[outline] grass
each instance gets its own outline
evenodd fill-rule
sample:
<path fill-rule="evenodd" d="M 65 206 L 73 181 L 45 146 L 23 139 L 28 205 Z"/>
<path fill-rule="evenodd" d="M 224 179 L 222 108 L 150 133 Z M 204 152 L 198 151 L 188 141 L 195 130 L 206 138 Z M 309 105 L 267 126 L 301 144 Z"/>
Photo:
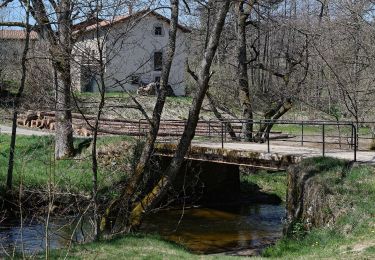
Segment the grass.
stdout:
<path fill-rule="evenodd" d="M 327 227 L 314 229 L 310 232 L 298 237 L 288 238 L 283 238 L 274 246 L 267 248 L 259 259 L 317 259 L 321 258 L 336 259 L 372 259 L 375 255 L 375 179 L 374 168 L 367 166 L 358 166 L 347 172 L 346 165 L 344 161 L 331 158 L 312 158 L 304 161 L 303 167 L 313 167 L 318 171 L 317 180 L 325 183 L 330 189 L 330 194 L 338 198 L 338 205 L 344 212 L 334 224 Z M 194 255 L 182 247 L 163 240 L 156 236 L 131 235 L 113 240 L 93 243 L 74 247 L 69 257 L 75 259 L 90 259 L 94 258 L 103 259 L 113 258 L 126 259 L 228 259 L 233 257 L 222 255 Z M 276 194 L 283 198 L 285 194 L 286 172 L 259 172 L 256 174 L 242 175 L 241 182 L 256 184 L 264 191 Z M 54 256 L 58 257 L 66 251 L 56 251 Z M 340 178 L 342 170 L 346 172 L 345 178 Z"/>
<path fill-rule="evenodd" d="M 268 172 L 264 170 L 257 171 L 258 172 L 250 174 L 242 174 L 240 178 L 241 178 L 241 185 L 246 188 L 246 187 L 250 187 L 255 184 L 261 188 L 262 192 L 278 195 L 276 196 L 280 197 L 284 202 L 286 198 L 287 179 L 286 181 L 287 175 L 285 171 L 275 172 Z"/>
<path fill-rule="evenodd" d="M 356 166 L 351 171 L 345 170 L 346 162 L 330 158 L 312 158 L 304 161 L 303 167 L 316 167 L 318 181 L 325 184 L 328 190 L 328 194 L 334 198 L 340 213 L 335 223 L 323 228 L 314 229 L 310 232 L 297 237 L 281 239 L 276 245 L 265 250 L 263 257 L 279 259 L 290 259 L 343 258 L 349 259 L 356 258 L 369 259 L 375 257 L 375 173 L 374 168 L 367 166 Z M 18 136 L 17 141 L 14 180 L 14 186 L 17 187 L 21 179 L 24 185 L 30 189 L 44 189 L 48 181 L 52 179 L 59 191 L 89 192 L 91 188 L 91 167 L 89 155 L 89 150 L 83 150 L 83 153 L 71 160 L 53 161 L 53 137 L 33 137 Z M 180 246 L 165 241 L 156 236 L 130 235 L 125 237 L 104 241 L 74 246 L 69 254 L 69 258 L 76 259 L 110 259 L 114 258 L 123 259 L 190 259 L 194 258 L 207 259 L 218 259 L 231 258 L 223 255 L 207 256 L 199 256 L 191 253 Z M 255 174 L 242 175 L 241 182 L 258 185 L 264 192 L 273 193 L 280 197 L 285 198 L 287 177 L 285 172 L 259 172 Z M 112 185 L 126 176 L 126 172 L 113 170 L 113 161 L 109 161 L 109 166 L 103 162 L 99 175 L 99 184 L 101 189 L 111 190 Z M 0 183 L 5 183 L 10 139 L 10 135 L 0 135 Z M 129 155 L 129 148 L 122 147 L 123 143 L 135 141 L 132 139 L 121 137 L 105 137 L 99 139 L 98 145 L 100 149 L 108 149 L 127 150 Z M 67 252 L 63 249 L 52 251 L 52 258 L 59 258 Z M 125 157 L 116 155 L 121 164 L 129 163 Z M 77 147 L 83 140 L 75 140 Z M 341 176 L 344 171 L 345 177 Z"/>
<path fill-rule="evenodd" d="M 319 170 L 317 177 L 317 181 L 324 184 L 327 190 L 326 194 L 335 200 L 336 206 L 335 213 L 338 213 L 335 223 L 325 227 L 313 229 L 311 232 L 290 238 L 284 238 L 278 242 L 275 246 L 269 248 L 262 254 L 266 257 L 289 259 L 301 258 L 306 259 L 329 258 L 344 258 L 348 259 L 359 258 L 364 259 L 374 257 L 375 237 L 375 177 L 374 168 L 367 166 L 358 166 L 349 171 L 346 170 L 345 162 L 339 160 L 327 158 L 306 159 L 305 166 L 312 165 Z M 344 171 L 346 175 L 343 179 L 340 173 Z"/>
<path fill-rule="evenodd" d="M 106 94 L 106 105 L 103 111 L 103 117 L 110 117 L 132 119 L 142 119 L 146 117 L 138 110 L 131 107 L 121 107 L 125 104 L 130 105 L 135 105 L 131 97 L 128 93 L 118 92 L 110 92 Z M 188 115 L 188 111 L 191 106 L 192 98 L 180 96 L 178 97 L 167 97 L 162 118 L 165 119 L 180 119 L 178 120 L 186 119 Z M 151 118 L 156 100 L 156 96 L 142 96 L 134 95 L 145 111 Z M 77 93 L 77 95 L 79 102 L 87 103 L 94 102 L 98 102 L 99 98 L 99 93 Z M 96 108 L 84 106 L 83 113 L 92 114 L 96 113 Z M 202 116 L 206 118 L 214 118 L 211 112 L 202 112 Z M 114 112 L 113 109 L 114 105 L 118 106 Z"/>
<path fill-rule="evenodd" d="M 127 236 L 106 241 L 90 243 L 83 245 L 79 245 L 72 248 L 68 255 L 67 259 L 154 259 L 231 259 L 240 259 L 242 258 L 220 255 L 212 256 L 192 254 L 181 246 L 166 241 L 155 235 L 129 235 Z M 56 250 L 51 253 L 51 258 L 54 259 L 64 258 L 68 251 L 64 250 Z"/>
<path fill-rule="evenodd" d="M 107 92 L 105 95 L 106 98 L 113 98 L 126 99 L 131 98 L 129 94 L 125 92 Z M 97 99 L 101 98 L 99 93 L 89 92 L 77 92 L 75 93 L 74 93 L 76 97 L 84 99 L 87 98 L 92 98 Z M 192 99 L 192 97 L 182 96 L 178 96 L 174 97 L 167 97 L 166 102 L 176 102 L 191 103 Z M 156 96 L 137 96 L 137 98 L 143 98 L 156 99 Z"/>
<path fill-rule="evenodd" d="M 92 186 L 91 159 L 89 150 L 83 150 L 82 154 L 70 159 L 54 161 L 54 141 L 53 137 L 23 136 L 18 136 L 16 144 L 15 164 L 14 171 L 14 187 L 19 186 L 21 179 L 24 186 L 29 189 L 44 189 L 50 180 L 54 183 L 58 191 L 82 192 L 86 193 L 90 191 Z M 99 168 L 99 189 L 103 189 L 109 187 L 126 176 L 126 172 L 121 171 L 105 165 Z M 9 151 L 10 135 L 0 135 L 0 183 L 5 184 L 6 179 Z M 98 140 L 98 147 L 99 149 L 112 144 L 121 144 L 122 141 L 131 142 L 131 139 L 124 137 L 105 137 Z M 84 139 L 75 139 L 75 148 L 84 142 Z"/>

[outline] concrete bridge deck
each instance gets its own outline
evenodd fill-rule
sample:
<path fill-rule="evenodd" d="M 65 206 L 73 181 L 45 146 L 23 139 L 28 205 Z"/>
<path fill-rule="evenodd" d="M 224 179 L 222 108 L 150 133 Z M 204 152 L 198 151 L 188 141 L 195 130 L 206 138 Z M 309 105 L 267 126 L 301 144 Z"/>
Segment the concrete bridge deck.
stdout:
<path fill-rule="evenodd" d="M 273 144 L 270 149 L 270 153 L 267 152 L 268 150 L 267 144 L 231 142 L 226 142 L 223 149 L 221 143 L 203 142 L 193 142 L 186 157 L 187 159 L 207 161 L 217 162 L 266 168 L 283 169 L 290 165 L 298 162 L 305 158 L 322 156 L 322 150 L 323 149 L 303 146 L 293 146 Z M 324 153 L 326 157 L 332 157 L 352 161 L 354 158 L 354 150 L 328 150 Z M 177 146 L 175 143 L 158 143 L 156 147 L 156 152 L 161 155 L 168 156 L 172 156 Z M 375 164 L 375 151 L 357 151 L 357 162 L 371 164 Z"/>

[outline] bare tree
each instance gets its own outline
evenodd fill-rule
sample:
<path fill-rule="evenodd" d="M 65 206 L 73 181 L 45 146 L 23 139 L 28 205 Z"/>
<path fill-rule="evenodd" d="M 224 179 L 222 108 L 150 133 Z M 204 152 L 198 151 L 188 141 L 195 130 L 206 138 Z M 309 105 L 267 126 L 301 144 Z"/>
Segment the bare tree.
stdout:
<path fill-rule="evenodd" d="M 8 168 L 7 177 L 7 181 L 6 186 L 8 191 L 12 191 L 13 176 L 14 162 L 15 148 L 17 132 L 18 109 L 21 99 L 21 97 L 24 91 L 27 73 L 27 57 L 29 49 L 30 38 L 31 26 L 29 22 L 30 14 L 30 4 L 28 0 L 26 0 L 25 4 L 26 14 L 25 22 L 26 28 L 26 32 L 25 43 L 22 55 L 21 62 L 22 69 L 20 86 L 19 87 L 13 103 L 12 131 L 11 138 L 9 156 Z"/>
<path fill-rule="evenodd" d="M 239 95 L 239 99 L 242 109 L 242 118 L 247 121 L 243 124 L 242 134 L 243 134 L 244 141 L 252 141 L 253 125 L 252 121 L 253 119 L 253 110 L 250 95 L 248 72 L 247 48 L 246 31 L 247 20 L 254 5 L 254 1 L 246 2 L 248 1 L 238 1 L 235 6 L 237 19 L 237 23 L 236 34 L 237 38 L 236 41 L 237 49 L 238 79 Z"/>
<path fill-rule="evenodd" d="M 218 6 L 218 10 L 215 21 L 208 44 L 201 62 L 200 68 L 197 74 L 198 80 L 197 90 L 194 96 L 192 106 L 189 112 L 189 116 L 186 123 L 184 131 L 177 147 L 177 149 L 171 162 L 165 173 L 150 193 L 149 193 L 137 203 L 130 214 L 129 225 L 129 229 L 137 228 L 140 224 L 144 213 L 153 208 L 167 192 L 181 167 L 191 142 L 194 137 L 199 115 L 203 101 L 209 86 L 210 74 L 210 68 L 220 41 L 221 34 L 225 21 L 226 16 L 230 5 L 231 0 L 225 0 L 222 4 Z M 218 5 L 221 2 L 217 2 Z"/>
<path fill-rule="evenodd" d="M 102 228 L 108 225 L 108 219 L 109 215 L 114 215 L 113 210 L 117 211 L 119 206 L 123 206 L 127 209 L 129 208 L 130 204 L 129 204 L 137 188 L 145 173 L 147 167 L 149 167 L 151 157 L 153 153 L 155 143 L 159 129 L 161 116 L 162 114 L 167 94 L 167 86 L 174 55 L 175 54 L 179 12 L 179 0 L 171 0 L 170 7 L 171 5 L 171 13 L 169 39 L 167 50 L 166 58 L 163 62 L 162 72 L 160 81 L 160 85 L 156 102 L 153 110 L 153 114 L 150 123 L 149 131 L 147 135 L 146 140 L 139 162 L 138 162 L 134 172 L 127 184 L 120 198 L 111 203 L 110 207 L 107 209 L 107 213 L 102 222 Z M 118 204 L 122 201 L 121 205 Z M 126 203 L 122 202 L 126 201 Z"/>

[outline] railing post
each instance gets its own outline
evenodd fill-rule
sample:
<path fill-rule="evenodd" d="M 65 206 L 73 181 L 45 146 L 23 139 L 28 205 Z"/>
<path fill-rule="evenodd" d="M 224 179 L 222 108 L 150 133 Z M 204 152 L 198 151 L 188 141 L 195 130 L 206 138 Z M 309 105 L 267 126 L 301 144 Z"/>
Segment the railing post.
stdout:
<path fill-rule="evenodd" d="M 353 141 L 354 129 L 354 125 L 352 121 L 351 137 L 350 148 L 353 149 Z"/>
<path fill-rule="evenodd" d="M 224 135 L 223 137 L 224 131 L 223 126 L 223 122 L 221 122 L 221 135 L 222 149 L 224 149 Z"/>
<path fill-rule="evenodd" d="M 227 122 L 225 122 L 224 129 L 224 137 L 225 143 L 227 140 L 226 141 L 227 132 Z"/>
<path fill-rule="evenodd" d="M 301 127 L 301 136 L 302 134 L 301 139 L 301 145 L 304 146 L 304 123 L 302 120 Z"/>
<path fill-rule="evenodd" d="M 208 131 L 209 139 L 211 136 L 211 127 L 210 123 L 211 119 L 209 119 L 208 124 Z"/>
<path fill-rule="evenodd" d="M 325 125 L 323 122 L 322 129 L 322 154 L 324 158 L 325 156 Z"/>
<path fill-rule="evenodd" d="M 267 150 L 269 154 L 270 152 L 270 139 L 269 137 L 270 133 L 269 135 L 270 131 L 268 129 L 269 123 L 266 123 L 266 130 L 267 144 Z"/>
<path fill-rule="evenodd" d="M 354 140 L 354 162 L 358 161 L 357 160 L 357 129 L 355 125 L 353 123 L 353 132 L 355 137 Z"/>
<path fill-rule="evenodd" d="M 141 119 L 139 119 L 138 126 L 138 138 L 140 141 L 141 137 Z"/>

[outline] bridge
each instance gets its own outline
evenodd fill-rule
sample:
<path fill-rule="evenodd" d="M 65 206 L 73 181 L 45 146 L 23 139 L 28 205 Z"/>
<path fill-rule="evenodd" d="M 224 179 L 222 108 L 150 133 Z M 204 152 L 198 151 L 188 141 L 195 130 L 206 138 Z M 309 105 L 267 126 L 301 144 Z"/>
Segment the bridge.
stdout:
<path fill-rule="evenodd" d="M 375 138 L 375 122 L 329 121 L 264 120 L 253 120 L 236 119 L 232 120 L 200 120 L 197 125 L 195 136 L 186 158 L 197 160 L 268 168 L 285 169 L 288 165 L 298 162 L 304 158 L 318 156 L 327 156 L 364 163 L 375 163 Z M 149 129 L 149 123 L 146 119 L 134 120 L 115 118 L 103 118 L 99 121 L 99 135 L 127 135 L 136 136 L 140 139 L 146 135 Z M 157 155 L 172 156 L 179 138 L 183 133 L 186 122 L 185 120 L 174 120 L 162 119 L 160 125 L 156 149 Z M 53 130 L 48 127 L 48 121 L 53 127 L 54 117 L 54 112 L 38 111 L 30 111 L 21 115 L 19 134 L 42 135 L 53 134 Z M 84 132 L 90 137 L 90 128 L 96 116 L 73 113 L 73 124 L 76 128 L 76 136 Z M 256 137 L 263 128 L 258 142 L 243 142 L 242 129 L 246 123 L 250 123 L 254 126 L 252 134 Z M 10 132 L 10 126 L 0 126 L 0 133 Z"/>
<path fill-rule="evenodd" d="M 247 120 L 202 120 L 198 122 L 195 137 L 192 142 L 186 157 L 185 167 L 182 167 L 181 173 L 184 178 L 177 178 L 176 186 L 181 188 L 182 182 L 186 176 L 192 180 L 197 180 L 192 177 L 199 173 L 199 178 L 205 190 L 204 192 L 206 200 L 231 200 L 240 194 L 233 191 L 239 191 L 239 178 L 240 166 L 277 170 L 285 170 L 289 165 L 297 163 L 305 158 L 319 156 L 326 156 L 369 164 L 375 164 L 375 151 L 370 150 L 375 148 L 374 130 L 375 122 L 325 121 L 258 120 L 250 121 L 253 126 L 253 136 L 259 135 L 258 142 L 245 142 L 241 131 Z M 178 141 L 184 130 L 186 120 L 161 120 L 159 134 L 155 148 L 155 154 L 160 160 L 162 168 L 167 166 L 177 147 Z M 149 123 L 145 120 L 133 120 L 101 118 L 99 131 L 100 135 L 130 135 L 142 139 L 149 130 Z M 51 130 L 41 130 L 35 127 L 40 119 L 23 123 L 20 134 L 54 134 Z M 79 115 L 74 115 L 73 122 L 76 126 L 89 128 L 89 124 Z M 9 127 L 1 126 L 0 132 L 6 132 Z M 94 120 L 86 116 L 86 120 Z M 270 129 L 262 132 L 261 129 Z"/>
<path fill-rule="evenodd" d="M 320 121 L 288 121 L 284 120 L 274 121 L 251 121 L 259 130 L 263 124 L 272 124 L 274 130 L 265 133 L 262 142 L 243 142 L 240 130 L 244 123 L 244 120 L 229 120 L 231 121 L 214 122 L 206 122 L 208 129 L 203 139 L 201 135 L 194 139 L 186 156 L 186 159 L 237 165 L 274 169 L 284 169 L 291 164 L 297 163 L 305 158 L 321 156 L 325 156 L 362 163 L 375 164 L 375 151 L 371 150 L 374 138 L 370 128 L 375 123 L 371 122 L 364 122 L 357 124 L 350 122 Z M 176 149 L 178 139 L 172 139 L 160 138 L 156 148 L 156 154 L 171 157 Z M 235 138 L 229 134 L 228 129 L 231 128 L 236 135 Z"/>
<path fill-rule="evenodd" d="M 206 123 L 207 134 L 202 137 L 202 121 L 200 134 L 193 140 L 186 156 L 186 162 L 180 173 L 185 178 L 177 178 L 177 189 L 182 188 L 181 180 L 185 180 L 189 175 L 191 179 L 198 172 L 203 187 L 205 187 L 203 201 L 229 201 L 234 200 L 240 196 L 240 184 L 239 179 L 241 166 L 271 170 L 284 170 L 289 166 L 309 157 L 326 156 L 360 163 L 375 164 L 375 151 L 371 151 L 373 138 L 370 128 L 370 124 L 357 125 L 352 122 L 342 122 L 320 121 L 311 122 L 307 121 L 279 121 L 275 122 L 265 121 L 252 123 L 258 124 L 258 130 L 264 124 L 273 124 L 273 130 L 265 134 L 261 142 L 244 142 L 240 132 L 243 122 L 235 121 L 224 121 L 210 126 L 211 122 Z M 155 153 L 167 166 L 177 148 L 178 138 L 159 138 L 155 148 Z M 229 134 L 229 123 L 236 133 L 235 137 Z"/>

